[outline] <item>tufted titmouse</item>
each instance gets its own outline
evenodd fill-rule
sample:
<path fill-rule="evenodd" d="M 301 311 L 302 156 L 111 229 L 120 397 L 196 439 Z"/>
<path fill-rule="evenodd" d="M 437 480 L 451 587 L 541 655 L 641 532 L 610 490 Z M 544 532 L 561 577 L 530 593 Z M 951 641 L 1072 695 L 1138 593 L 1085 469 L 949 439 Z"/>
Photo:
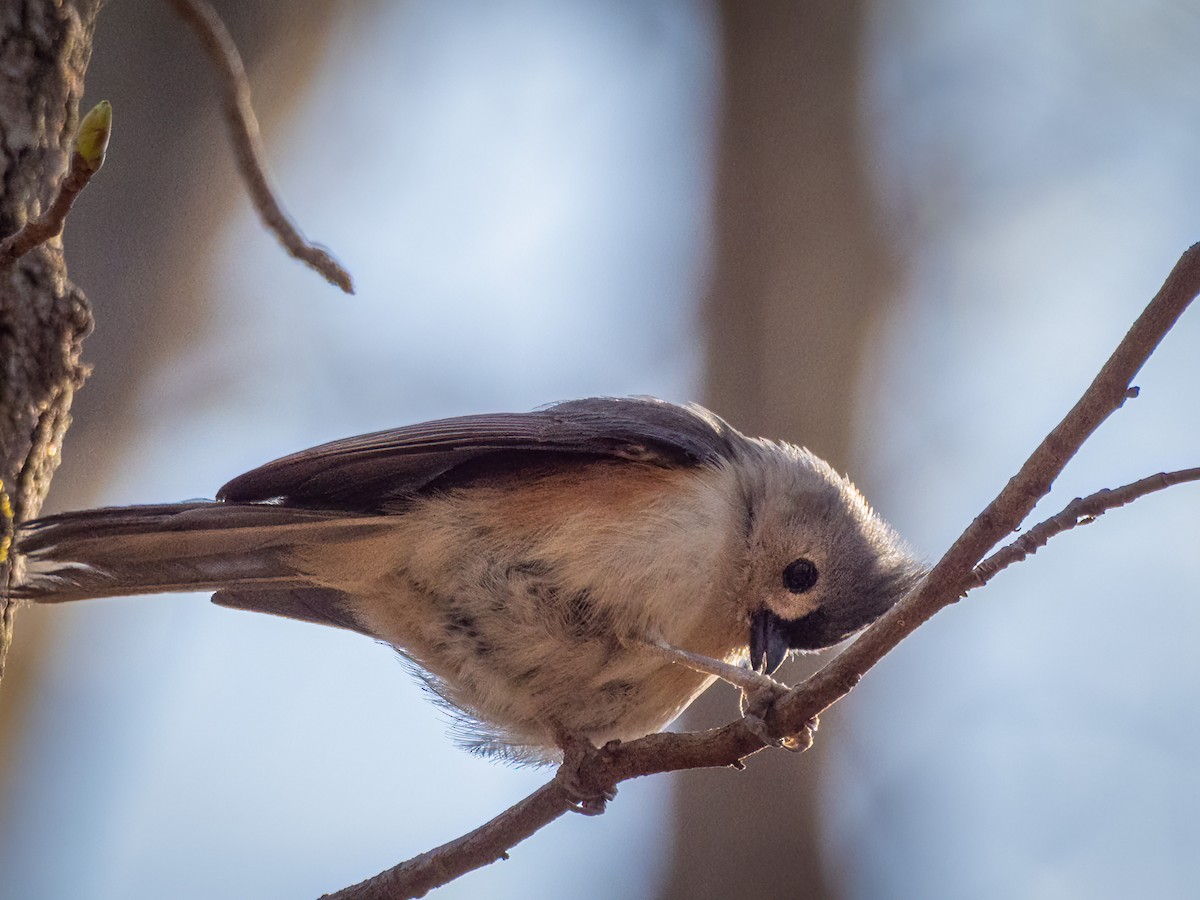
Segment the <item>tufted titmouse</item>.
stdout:
<path fill-rule="evenodd" d="M 225 484 L 215 501 L 100 509 L 53 516 L 21 525 L 16 545 L 28 568 L 14 596 L 41 602 L 174 591 L 213 590 L 215 603 L 350 629 L 394 646 L 432 689 L 462 715 L 469 748 L 525 761 L 555 758 L 563 733 L 602 743 L 635 738 L 666 727 L 714 678 L 655 652 L 676 647 L 696 659 L 745 660 L 756 670 L 771 674 L 790 652 L 828 648 L 874 621 L 915 583 L 922 569 L 851 483 L 806 449 L 745 436 L 705 409 L 648 399 L 599 398 L 568 402 L 535 412 L 446 419 L 333 442 L 268 463 Z"/>

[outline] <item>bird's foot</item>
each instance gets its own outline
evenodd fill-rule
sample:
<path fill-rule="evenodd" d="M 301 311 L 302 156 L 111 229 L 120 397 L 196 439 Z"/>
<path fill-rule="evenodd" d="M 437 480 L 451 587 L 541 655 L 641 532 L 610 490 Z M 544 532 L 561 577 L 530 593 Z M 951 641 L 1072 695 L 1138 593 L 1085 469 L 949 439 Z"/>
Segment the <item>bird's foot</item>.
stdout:
<path fill-rule="evenodd" d="M 586 738 L 555 727 L 556 740 L 563 752 L 563 761 L 554 777 L 567 796 L 573 810 L 584 815 L 594 816 L 604 813 L 607 803 L 615 798 L 618 792 L 616 784 L 603 778 L 604 762 L 611 758 L 613 752 L 621 743 L 614 739 L 598 749 Z"/>
<path fill-rule="evenodd" d="M 771 679 L 766 679 L 772 682 L 770 686 L 742 692 L 741 704 L 744 723 L 751 732 L 769 746 L 786 749 L 792 752 L 802 752 L 813 746 L 815 733 L 819 726 L 819 717 L 814 717 L 805 724 L 801 732 L 791 735 L 779 735 L 775 722 L 775 706 L 788 691 L 787 687 Z"/>
<path fill-rule="evenodd" d="M 802 752 L 812 746 L 819 722 L 816 717 L 808 722 L 799 734 L 779 736 L 774 726 L 775 704 L 789 691 L 789 687 L 764 673 L 678 648 L 661 639 L 649 639 L 644 644 L 674 662 L 702 673 L 715 676 L 739 688 L 742 693 L 741 708 L 746 726 L 768 746 L 779 747 L 795 752 Z"/>

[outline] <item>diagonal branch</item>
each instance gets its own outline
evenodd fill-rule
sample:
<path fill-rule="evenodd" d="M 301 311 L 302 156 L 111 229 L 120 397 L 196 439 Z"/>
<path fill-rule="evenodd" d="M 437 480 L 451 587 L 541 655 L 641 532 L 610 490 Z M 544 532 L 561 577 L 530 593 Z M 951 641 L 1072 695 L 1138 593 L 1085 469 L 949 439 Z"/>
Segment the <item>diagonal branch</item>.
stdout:
<path fill-rule="evenodd" d="M 398 897 L 419 897 L 473 869 L 490 862 L 508 858 L 507 850 L 566 812 L 571 808 L 557 782 L 552 781 L 512 807 L 474 831 L 383 872 L 361 883 L 325 897 L 331 900 L 387 900 Z M 476 858 L 485 860 L 475 865 L 464 865 L 464 861 Z"/>
<path fill-rule="evenodd" d="M 1200 479 L 1198 468 L 1162 474 L 1080 499 L 980 565 L 985 553 L 1021 524 L 1070 460 L 1104 420 L 1137 393 L 1130 382 L 1200 290 L 1200 247 L 1200 243 L 1186 250 L 1155 297 L 1139 317 L 1077 403 L 914 590 L 823 668 L 779 700 L 768 723 L 780 735 L 798 734 L 807 723 L 853 689 L 869 669 L 925 621 L 1001 570 L 1081 521 L 1173 484 Z M 333 895 L 340 900 L 389 900 L 419 896 L 467 872 L 507 857 L 505 850 L 563 814 L 570 800 L 556 780 L 473 832 Z M 579 766 L 578 777 L 584 787 L 604 788 L 635 777 L 689 768 L 741 766 L 741 760 L 764 747 L 742 720 L 719 728 L 697 733 L 651 735 L 595 754 Z"/>
<path fill-rule="evenodd" d="M 352 278 L 327 250 L 308 241 L 285 212 L 268 178 L 265 161 L 265 152 L 257 120 L 251 104 L 249 82 L 236 45 L 217 13 L 206 0 L 168 0 L 178 15 L 191 26 L 218 73 L 224 111 L 239 168 L 248 188 L 253 203 L 266 227 L 273 232 L 290 255 L 306 264 L 349 295 L 354 293 Z"/>
<path fill-rule="evenodd" d="M 328 896 L 332 900 L 388 900 L 419 896 L 476 868 L 508 857 L 508 850 L 566 812 L 572 806 L 555 781 L 550 782 L 524 800 L 469 834 L 426 852 L 357 885 Z M 1024 535 L 999 550 L 975 567 L 972 588 L 985 585 L 999 572 L 1037 552 L 1055 536 L 1091 522 L 1108 511 L 1129 504 L 1134 500 L 1179 484 L 1200 481 L 1200 467 L 1155 474 L 1114 489 L 1104 489 L 1074 500 L 1058 513 L 1028 530 Z M 741 766 L 741 756 L 731 761 L 697 755 L 698 742 L 675 746 L 653 740 L 658 737 L 680 739 L 696 735 L 655 735 L 609 751 L 620 754 L 649 747 L 643 758 L 667 754 L 671 763 L 657 771 L 720 765 Z M 703 742 L 711 735 L 723 743 L 731 739 L 740 750 L 742 737 L 731 733 L 741 722 L 699 736 Z M 610 772 L 592 780 L 616 779 L 623 780 L 651 772 L 629 771 L 627 765 L 621 774 Z M 757 741 L 746 755 L 762 747 Z M 598 755 L 590 765 L 602 765 Z M 803 691 L 804 684 L 794 690 Z"/>
<path fill-rule="evenodd" d="M 1102 423 L 1131 396 L 1131 381 L 1200 290 L 1200 243 L 1185 251 L 1152 301 L 1140 315 L 1073 408 L 1036 449 L 985 510 L 979 514 L 914 591 L 895 606 L 853 644 L 805 683 L 803 692 L 795 692 L 781 703 L 780 717 L 797 728 L 854 688 L 865 672 L 909 634 L 939 610 L 957 601 L 968 588 L 979 584 L 972 580 L 972 569 L 995 544 L 1021 524 L 1077 451 Z"/>

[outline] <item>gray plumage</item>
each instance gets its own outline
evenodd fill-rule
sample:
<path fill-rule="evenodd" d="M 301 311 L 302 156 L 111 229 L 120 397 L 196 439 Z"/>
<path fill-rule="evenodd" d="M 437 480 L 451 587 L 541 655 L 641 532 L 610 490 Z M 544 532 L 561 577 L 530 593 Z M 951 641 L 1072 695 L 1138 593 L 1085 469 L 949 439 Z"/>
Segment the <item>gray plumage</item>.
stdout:
<path fill-rule="evenodd" d="M 666 726 L 712 680 L 646 650 L 646 641 L 660 641 L 710 657 L 733 660 L 752 651 L 770 671 L 788 650 L 813 650 L 835 644 L 876 619 L 913 585 L 921 568 L 850 483 L 806 450 L 744 436 L 708 411 L 649 399 L 600 398 L 568 402 L 532 413 L 457 417 L 339 441 L 287 456 L 231 480 L 215 501 L 81 511 L 23 524 L 16 546 L 29 565 L 15 596 L 41 602 L 171 591 L 212 590 L 218 604 L 351 629 L 395 646 L 463 720 L 468 745 L 518 760 L 554 757 L 556 734 L 565 730 L 599 742 L 636 737 Z"/>

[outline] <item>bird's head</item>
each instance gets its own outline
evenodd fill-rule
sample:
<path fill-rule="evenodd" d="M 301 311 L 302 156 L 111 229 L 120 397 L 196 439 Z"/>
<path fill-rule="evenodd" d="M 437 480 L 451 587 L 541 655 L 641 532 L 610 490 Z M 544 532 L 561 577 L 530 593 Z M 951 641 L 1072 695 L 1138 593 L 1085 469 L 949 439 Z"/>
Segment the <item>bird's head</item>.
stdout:
<path fill-rule="evenodd" d="M 738 460 L 739 477 L 747 496 L 749 569 L 743 597 L 749 626 L 748 643 L 751 666 L 771 674 L 792 651 L 813 651 L 833 646 L 875 621 L 914 586 L 926 570 L 889 526 L 871 508 L 854 485 L 809 451 L 785 444 L 751 439 Z"/>

